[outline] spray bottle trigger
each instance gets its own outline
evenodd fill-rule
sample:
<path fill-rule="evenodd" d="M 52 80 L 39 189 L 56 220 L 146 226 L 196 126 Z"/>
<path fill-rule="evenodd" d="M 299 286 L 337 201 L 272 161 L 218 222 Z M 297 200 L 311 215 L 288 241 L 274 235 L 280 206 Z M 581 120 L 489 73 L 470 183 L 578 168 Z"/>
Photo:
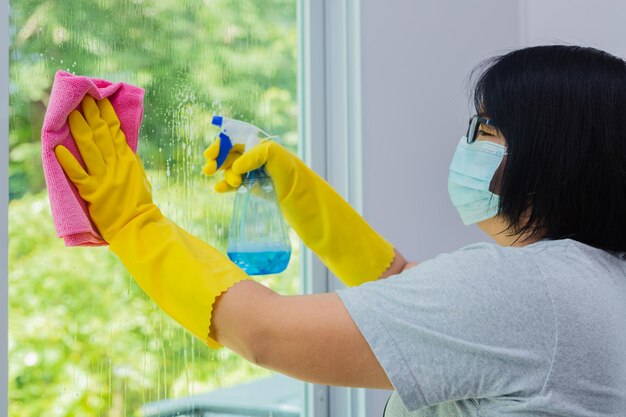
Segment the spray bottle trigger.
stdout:
<path fill-rule="evenodd" d="M 222 132 L 219 134 L 220 144 L 220 149 L 216 160 L 217 168 L 218 169 L 221 167 L 233 146 L 229 136 Z"/>

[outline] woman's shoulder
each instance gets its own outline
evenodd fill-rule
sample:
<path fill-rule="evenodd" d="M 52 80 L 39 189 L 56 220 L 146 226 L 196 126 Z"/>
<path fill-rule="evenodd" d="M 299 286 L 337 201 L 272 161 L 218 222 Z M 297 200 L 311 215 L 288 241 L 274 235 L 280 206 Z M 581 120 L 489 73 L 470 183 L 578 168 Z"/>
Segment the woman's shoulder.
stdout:
<path fill-rule="evenodd" d="M 502 246 L 494 243 L 486 242 L 479 242 L 470 244 L 460 248 L 453 252 L 441 254 L 437 258 L 441 256 L 462 259 L 471 259 L 472 261 L 485 262 L 505 263 L 519 261 L 523 261 L 527 262 L 531 259 L 536 259 L 547 256 L 558 257 L 560 254 L 565 255 L 569 255 L 582 252 L 588 253 L 604 251 L 584 244 L 571 239 L 543 239 L 525 246 Z"/>
<path fill-rule="evenodd" d="M 571 249 L 575 242 L 570 239 L 562 239 L 558 240 L 543 240 L 524 246 L 502 246 L 495 243 L 487 242 L 478 242 L 467 245 L 451 252 L 443 252 L 430 261 L 442 261 L 480 263 L 496 264 L 503 263 L 507 263 L 530 258 L 542 253 L 549 252 L 553 254 L 564 253 Z"/>
<path fill-rule="evenodd" d="M 443 253 L 432 259 L 420 264 L 422 274 L 431 274 L 437 271 L 448 271 L 450 276 L 462 276 L 472 280 L 479 280 L 504 285 L 508 282 L 519 282 L 522 277 L 529 284 L 548 277 L 552 280 L 558 280 L 559 275 L 564 278 L 564 282 L 568 282 L 575 276 L 589 275 L 590 271 L 605 270 L 607 274 L 626 273 L 626 254 L 622 252 L 612 252 L 593 247 L 571 239 L 545 239 L 522 247 L 505 247 L 494 243 L 480 242 L 471 244 L 449 253 Z"/>
<path fill-rule="evenodd" d="M 508 282 L 519 282 L 522 278 L 528 283 L 533 282 L 541 277 L 545 265 L 549 264 L 553 267 L 559 264 L 572 267 L 572 260 L 579 256 L 575 242 L 569 239 L 560 240 L 544 240 L 522 247 L 505 247 L 494 243 L 484 242 L 479 242 L 464 246 L 454 251 L 442 253 L 431 259 L 421 263 L 414 269 L 413 273 L 421 275 L 436 275 L 443 278 L 445 276 L 469 282 L 484 282 L 488 285 L 504 285 Z"/>

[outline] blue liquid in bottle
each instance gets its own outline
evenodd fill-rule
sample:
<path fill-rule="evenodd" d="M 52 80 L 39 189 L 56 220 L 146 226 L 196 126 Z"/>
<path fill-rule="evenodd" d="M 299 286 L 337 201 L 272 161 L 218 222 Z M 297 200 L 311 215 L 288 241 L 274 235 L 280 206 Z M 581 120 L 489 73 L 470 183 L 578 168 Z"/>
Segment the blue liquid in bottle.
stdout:
<path fill-rule="evenodd" d="M 291 253 L 291 246 L 287 228 L 280 210 L 271 178 L 261 168 L 247 173 L 236 193 L 228 242 L 227 255 L 237 265 L 250 275 L 262 275 L 279 273 L 285 270 L 289 262 Z"/>
<path fill-rule="evenodd" d="M 262 275 L 278 273 L 283 271 L 288 265 L 291 253 L 290 251 L 267 251 L 265 252 L 228 252 L 228 255 L 231 260 L 250 275 Z"/>

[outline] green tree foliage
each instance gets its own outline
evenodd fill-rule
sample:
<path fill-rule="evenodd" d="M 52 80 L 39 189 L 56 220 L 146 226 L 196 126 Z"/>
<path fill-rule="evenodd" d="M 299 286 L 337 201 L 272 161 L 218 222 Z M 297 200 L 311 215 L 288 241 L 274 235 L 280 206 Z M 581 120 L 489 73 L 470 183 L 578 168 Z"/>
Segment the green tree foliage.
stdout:
<path fill-rule="evenodd" d="M 67 1 L 22 0 L 11 2 L 10 19 L 11 28 L 10 65 L 11 82 L 10 153 L 11 196 L 15 198 L 28 191 L 39 192 L 44 186 L 38 162 L 41 126 L 54 74 L 59 68 L 77 74 L 136 84 L 146 90 L 145 115 L 142 127 L 142 156 L 161 167 L 169 155 L 172 165 L 180 163 L 176 150 L 182 140 L 191 140 L 202 148 L 216 132 L 210 126 L 211 114 L 218 113 L 249 121 L 283 137 L 288 144 L 296 144 L 296 33 L 294 0 L 216 0 L 194 1 L 162 0 Z"/>
<path fill-rule="evenodd" d="M 111 416 L 134 415 L 143 403 L 166 398 L 191 395 L 269 373 L 248 363 L 227 350 L 211 351 L 168 317 L 143 294 L 116 258 L 105 248 L 65 248 L 55 234 L 42 173 L 40 133 L 54 74 L 59 70 L 133 84 L 146 89 L 139 153 L 147 167 L 155 200 L 164 213 L 195 234 L 223 250 L 229 222 L 230 196 L 216 196 L 211 190 L 213 181 L 201 177 L 202 152 L 218 131 L 209 124 L 214 113 L 248 120 L 279 136 L 294 149 L 297 143 L 296 69 L 296 21 L 294 0 L 80 0 L 22 0 L 10 2 L 10 187 L 9 224 L 9 411 L 11 416 Z M 286 295 L 298 291 L 297 249 L 286 273 L 262 278 L 261 282 Z"/>

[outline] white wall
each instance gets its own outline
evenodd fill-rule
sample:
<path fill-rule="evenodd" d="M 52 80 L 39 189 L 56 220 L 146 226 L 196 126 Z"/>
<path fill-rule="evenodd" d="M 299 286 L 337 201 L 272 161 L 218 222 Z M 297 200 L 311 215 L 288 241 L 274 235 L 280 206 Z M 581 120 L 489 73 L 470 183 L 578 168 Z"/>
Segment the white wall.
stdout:
<path fill-rule="evenodd" d="M 476 228 L 464 228 L 446 192 L 449 161 L 459 140 L 466 131 L 470 110 L 465 82 L 472 68 L 484 58 L 519 45 L 518 7 L 516 2 L 493 0 L 474 2 L 458 1 L 362 0 L 362 43 L 364 190 L 364 213 L 368 220 L 407 256 L 415 260 L 425 260 L 445 251 L 449 251 L 484 238 Z"/>
<path fill-rule="evenodd" d="M 454 0 L 361 0 L 362 32 L 363 190 L 363 211 L 367 220 L 411 260 L 425 260 L 445 251 L 452 251 L 472 242 L 490 239 L 475 226 L 464 227 L 447 195 L 447 176 L 449 163 L 458 141 L 465 132 L 471 110 L 466 93 L 465 81 L 472 68 L 483 59 L 526 45 L 564 42 L 592 46 L 626 57 L 626 2 L 617 0 L 590 1 L 580 0 L 520 0 L 512 1 L 490 0 L 470 1 Z M 367 390 L 368 417 L 380 417 L 389 391 Z"/>
<path fill-rule="evenodd" d="M 534 45 L 552 43 L 564 43 L 596 47 L 626 59 L 626 3 L 622 0 L 603 0 L 599 1 L 579 0 L 526 0 L 521 3 L 520 16 L 522 23 L 521 39 L 525 45 Z"/>

